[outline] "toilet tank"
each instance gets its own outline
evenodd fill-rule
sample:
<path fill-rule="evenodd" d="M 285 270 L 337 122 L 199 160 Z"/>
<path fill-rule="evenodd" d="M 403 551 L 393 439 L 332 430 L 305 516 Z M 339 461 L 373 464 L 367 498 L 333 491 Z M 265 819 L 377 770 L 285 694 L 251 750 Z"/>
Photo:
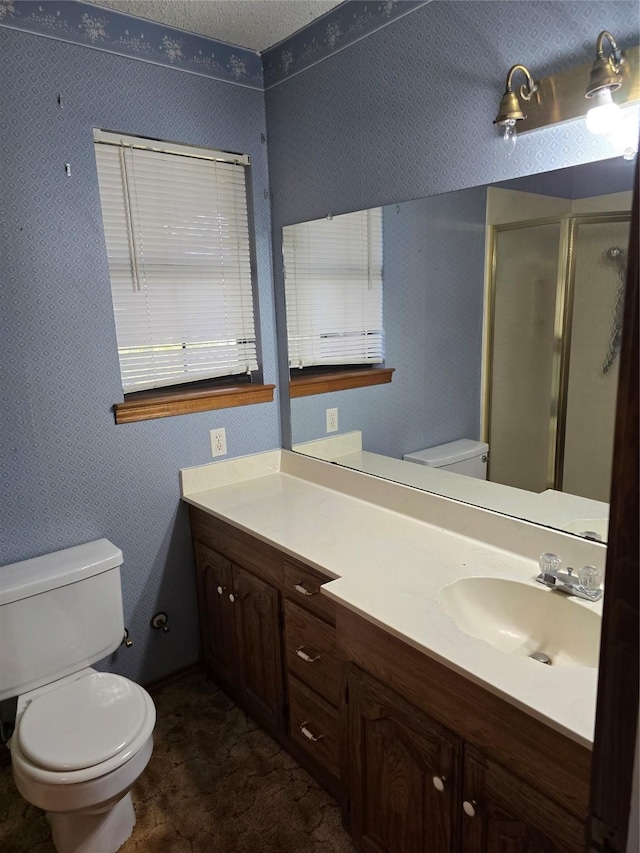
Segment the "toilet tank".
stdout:
<path fill-rule="evenodd" d="M 487 461 L 489 447 L 487 443 L 466 439 L 461 439 L 403 455 L 403 460 L 433 467 L 481 479 L 486 479 Z"/>
<path fill-rule="evenodd" d="M 122 641 L 124 633 L 120 572 L 123 557 L 121 550 L 105 539 L 95 541 L 28 560 L 0 567 L 0 700 L 19 695 L 87 667 L 114 651 Z"/>

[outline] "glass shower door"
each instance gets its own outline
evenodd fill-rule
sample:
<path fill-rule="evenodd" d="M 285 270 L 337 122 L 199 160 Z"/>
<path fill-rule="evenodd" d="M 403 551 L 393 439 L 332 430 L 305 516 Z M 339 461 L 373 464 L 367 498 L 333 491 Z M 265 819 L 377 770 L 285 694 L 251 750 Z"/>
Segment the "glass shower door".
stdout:
<path fill-rule="evenodd" d="M 614 433 L 614 423 L 627 261 L 630 227 L 629 217 L 601 216 L 577 220 L 574 228 L 573 253 L 572 311 L 569 331 L 570 351 L 565 383 L 565 421 L 560 466 L 562 491 L 601 501 L 609 501 Z"/>
<path fill-rule="evenodd" d="M 555 450 L 555 401 L 557 397 L 559 345 L 556 341 L 556 322 L 558 279 L 562 224 L 557 221 L 516 227 L 497 228 L 495 234 L 493 290 L 493 316 L 490 352 L 491 359 L 488 420 L 489 426 L 489 477 L 491 481 L 540 493 L 553 485 L 553 461 Z"/>

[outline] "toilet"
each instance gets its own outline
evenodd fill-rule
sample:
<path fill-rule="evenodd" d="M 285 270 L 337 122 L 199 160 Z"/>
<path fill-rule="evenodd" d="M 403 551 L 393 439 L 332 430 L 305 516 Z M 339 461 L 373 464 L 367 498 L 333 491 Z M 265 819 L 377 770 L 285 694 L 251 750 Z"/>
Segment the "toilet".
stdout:
<path fill-rule="evenodd" d="M 403 456 L 403 460 L 481 479 L 486 479 L 489 445 L 483 442 L 467 439 L 461 439 L 455 441 L 408 453 Z"/>
<path fill-rule="evenodd" d="M 91 665 L 113 652 L 123 642 L 124 630 L 120 576 L 123 552 L 106 539 L 99 540 L 0 568 L 0 700 L 18 697 L 15 728 L 9 742 L 15 786 L 28 802 L 46 811 L 57 853 L 115 853 L 133 832 L 135 817 L 130 791 L 152 755 L 156 715 L 153 700 L 142 687 L 119 675 L 94 670 Z"/>

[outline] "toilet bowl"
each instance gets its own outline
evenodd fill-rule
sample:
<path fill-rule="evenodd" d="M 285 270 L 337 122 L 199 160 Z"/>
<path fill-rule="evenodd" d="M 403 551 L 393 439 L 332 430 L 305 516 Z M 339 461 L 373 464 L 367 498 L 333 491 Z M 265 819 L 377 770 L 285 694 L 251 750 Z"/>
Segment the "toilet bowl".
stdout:
<path fill-rule="evenodd" d="M 19 792 L 30 803 L 46 812 L 57 853 L 115 853 L 133 832 L 135 816 L 130 790 L 151 759 L 156 712 L 152 699 L 143 688 L 121 675 L 94 670 L 90 665 L 112 653 L 123 641 L 124 629 L 120 575 L 122 552 L 105 538 L 0 568 L 0 646 L 3 652 L 0 673 L 0 700 L 17 697 L 16 724 L 9 744 L 14 780 Z"/>
<path fill-rule="evenodd" d="M 16 725 L 10 744 L 14 780 L 19 791 L 27 801 L 46 811 L 56 849 L 61 853 L 113 853 L 128 839 L 135 824 L 135 815 L 129 792 L 145 768 L 152 754 L 153 740 L 152 734 L 156 717 L 153 701 L 143 688 L 123 677 L 87 669 L 20 697 Z"/>

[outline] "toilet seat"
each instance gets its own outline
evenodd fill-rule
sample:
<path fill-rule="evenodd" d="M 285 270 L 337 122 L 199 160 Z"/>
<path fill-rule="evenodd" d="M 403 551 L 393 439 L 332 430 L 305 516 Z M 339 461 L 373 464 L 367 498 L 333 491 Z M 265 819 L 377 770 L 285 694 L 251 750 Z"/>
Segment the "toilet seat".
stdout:
<path fill-rule="evenodd" d="M 149 694 L 140 686 L 121 676 L 89 670 L 85 676 L 64 682 L 61 686 L 36 696 L 28 703 L 19 718 L 10 744 L 13 762 L 24 774 L 41 783 L 55 785 L 69 785 L 95 779 L 117 769 L 140 750 L 152 734 L 156 721 L 155 707 Z"/>
<path fill-rule="evenodd" d="M 146 718 L 146 709 L 141 687 L 114 674 L 95 672 L 39 696 L 30 703 L 23 713 L 18 733 L 18 741 L 23 755 L 37 766 L 54 771 L 72 771 L 90 767 L 106 761 L 125 749 L 140 732 Z"/>

